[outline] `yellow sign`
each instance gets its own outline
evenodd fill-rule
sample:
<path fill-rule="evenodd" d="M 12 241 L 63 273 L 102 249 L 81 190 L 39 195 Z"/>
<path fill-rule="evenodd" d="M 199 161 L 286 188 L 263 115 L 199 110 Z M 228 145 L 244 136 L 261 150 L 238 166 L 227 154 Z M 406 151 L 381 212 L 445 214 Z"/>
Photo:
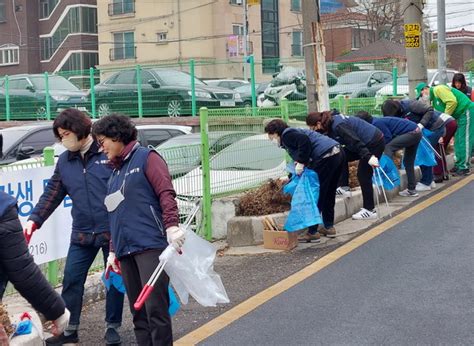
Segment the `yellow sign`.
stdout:
<path fill-rule="evenodd" d="M 260 0 L 247 0 L 247 5 L 250 6 L 254 5 L 258 5 L 260 4 Z"/>
<path fill-rule="evenodd" d="M 408 48 L 420 48 L 421 44 L 421 28 L 420 24 L 416 23 L 412 23 L 410 24 L 406 24 L 404 25 L 405 47 Z"/>

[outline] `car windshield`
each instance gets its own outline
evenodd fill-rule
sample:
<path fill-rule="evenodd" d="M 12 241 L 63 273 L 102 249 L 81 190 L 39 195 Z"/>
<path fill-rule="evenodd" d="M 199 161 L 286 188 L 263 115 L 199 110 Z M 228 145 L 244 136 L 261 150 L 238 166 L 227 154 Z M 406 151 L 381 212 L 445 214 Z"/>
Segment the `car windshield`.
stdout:
<path fill-rule="evenodd" d="M 338 80 L 338 85 L 341 84 L 361 84 L 366 82 L 370 74 L 370 72 L 368 73 L 352 72 L 342 75 Z"/>
<path fill-rule="evenodd" d="M 25 135 L 25 134 L 29 131 L 25 129 L 5 129 L 1 131 L 0 132 L 3 137 L 3 153 L 6 153 L 18 139 Z"/>
<path fill-rule="evenodd" d="M 236 92 L 241 93 L 251 93 L 251 85 L 249 84 L 245 84 L 243 85 L 238 87 L 234 89 Z M 256 85 L 256 90 L 258 87 L 258 85 Z"/>
<path fill-rule="evenodd" d="M 167 85 L 174 85 L 189 86 L 191 83 L 191 78 L 189 74 L 174 70 L 165 70 L 157 69 L 159 70 L 154 70 L 160 79 Z M 195 78 L 195 84 L 202 85 L 207 85 L 197 78 Z"/>
<path fill-rule="evenodd" d="M 60 76 L 50 76 L 48 79 L 49 89 L 52 90 L 75 91 L 79 90 L 77 87 L 66 79 Z M 31 81 L 38 90 L 46 90 L 45 78 L 38 76 L 36 77 L 31 77 Z"/>

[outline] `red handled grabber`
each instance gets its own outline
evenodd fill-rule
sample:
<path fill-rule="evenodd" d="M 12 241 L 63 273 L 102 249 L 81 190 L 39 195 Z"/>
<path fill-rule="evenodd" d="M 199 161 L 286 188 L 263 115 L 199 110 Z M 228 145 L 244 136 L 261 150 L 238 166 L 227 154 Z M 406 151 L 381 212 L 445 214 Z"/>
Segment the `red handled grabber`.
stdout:
<path fill-rule="evenodd" d="M 142 308 L 145 302 L 149 296 L 152 292 L 155 284 L 162 272 L 163 271 L 166 264 L 166 261 L 164 261 L 159 263 L 159 264 L 155 269 L 150 278 L 147 282 L 143 288 L 136 301 L 134 304 L 134 308 L 137 312 L 138 311 Z"/>

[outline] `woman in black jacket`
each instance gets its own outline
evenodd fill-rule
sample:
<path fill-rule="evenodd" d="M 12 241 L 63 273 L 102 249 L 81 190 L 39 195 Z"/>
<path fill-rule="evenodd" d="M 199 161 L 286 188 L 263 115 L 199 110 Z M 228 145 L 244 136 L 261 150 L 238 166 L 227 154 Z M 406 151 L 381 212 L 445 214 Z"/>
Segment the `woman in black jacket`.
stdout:
<path fill-rule="evenodd" d="M 15 288 L 33 307 L 44 315 L 46 319 L 53 321 L 53 333 L 57 335 L 63 332 L 68 323 L 70 313 L 66 308 L 64 302 L 57 292 L 52 288 L 43 275 L 30 254 L 23 233 L 23 228 L 18 218 L 18 214 L 16 200 L 11 196 L 0 190 L 0 274 L 8 279 L 13 284 Z"/>

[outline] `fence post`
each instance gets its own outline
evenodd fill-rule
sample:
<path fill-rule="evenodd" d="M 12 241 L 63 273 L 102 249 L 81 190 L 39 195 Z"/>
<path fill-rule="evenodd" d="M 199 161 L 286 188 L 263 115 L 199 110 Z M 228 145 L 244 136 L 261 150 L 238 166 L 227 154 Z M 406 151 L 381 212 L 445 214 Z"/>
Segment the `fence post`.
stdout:
<path fill-rule="evenodd" d="M 281 111 L 282 120 L 286 122 L 290 121 L 289 120 L 289 101 L 285 98 L 283 98 L 280 105 Z"/>
<path fill-rule="evenodd" d="M 392 70 L 393 87 L 392 92 L 393 96 L 397 96 L 398 94 L 398 69 L 395 65 Z"/>
<path fill-rule="evenodd" d="M 90 90 L 91 104 L 91 108 L 92 116 L 95 120 L 96 116 L 96 109 L 95 90 L 95 82 L 94 75 L 95 75 L 93 66 L 92 68 L 91 66 L 89 70 L 90 86 Z"/>
<path fill-rule="evenodd" d="M 196 103 L 195 84 L 195 63 L 194 59 L 191 59 L 189 62 L 191 81 L 191 87 L 192 107 L 192 116 L 196 116 L 197 109 Z"/>
<path fill-rule="evenodd" d="M 344 97 L 339 96 L 337 100 L 338 102 L 338 110 L 340 113 L 344 113 Z"/>
<path fill-rule="evenodd" d="M 203 228 L 205 239 L 210 240 L 212 239 L 211 216 L 211 191 L 210 170 L 210 166 L 208 129 L 208 109 L 204 107 L 200 109 L 200 122 L 201 144 L 202 177 L 203 181 L 202 180 L 203 187 L 202 214 Z"/>
<path fill-rule="evenodd" d="M 10 121 L 11 119 L 10 99 L 9 90 L 9 77 L 7 74 L 5 77 L 5 103 L 6 117 L 6 121 Z"/>
<path fill-rule="evenodd" d="M 140 65 L 136 65 L 136 70 L 137 90 L 137 94 L 138 110 L 138 114 L 139 118 L 142 118 L 143 116 L 142 90 L 141 71 L 141 67 Z"/>
<path fill-rule="evenodd" d="M 58 275 L 59 269 L 57 260 L 49 262 L 48 261 L 47 274 L 48 280 L 51 284 L 53 286 L 57 285 L 59 280 L 58 279 Z M 54 149 L 51 147 L 46 147 L 43 149 L 44 165 L 47 166 L 54 166 Z"/>
<path fill-rule="evenodd" d="M 252 114 L 253 116 L 257 115 L 256 93 L 255 80 L 255 64 L 254 57 L 252 54 L 249 58 L 250 66 L 251 90 L 252 108 Z"/>
<path fill-rule="evenodd" d="M 51 102 L 50 98 L 49 81 L 49 77 L 48 72 L 44 72 L 45 84 L 45 89 L 46 107 L 46 116 L 47 120 L 51 120 Z"/>

